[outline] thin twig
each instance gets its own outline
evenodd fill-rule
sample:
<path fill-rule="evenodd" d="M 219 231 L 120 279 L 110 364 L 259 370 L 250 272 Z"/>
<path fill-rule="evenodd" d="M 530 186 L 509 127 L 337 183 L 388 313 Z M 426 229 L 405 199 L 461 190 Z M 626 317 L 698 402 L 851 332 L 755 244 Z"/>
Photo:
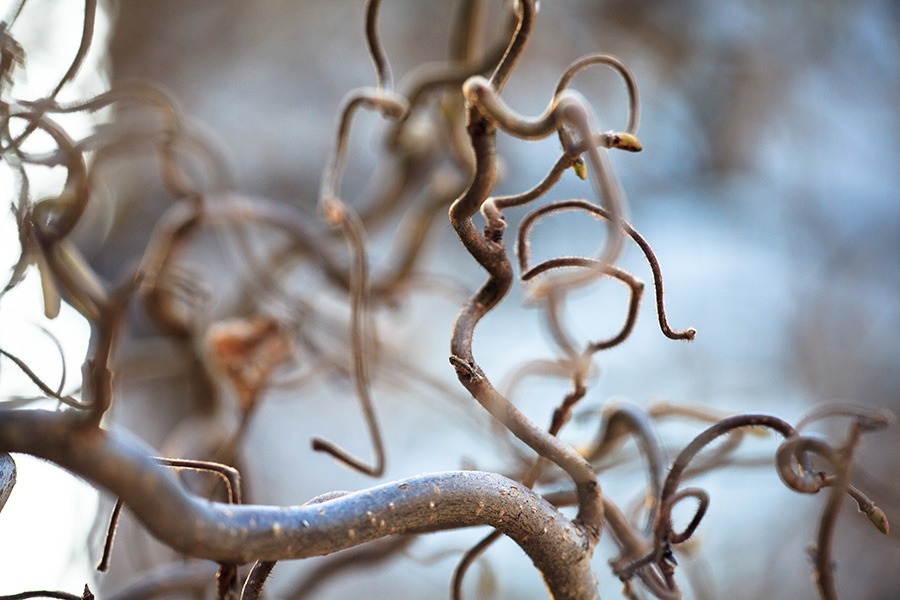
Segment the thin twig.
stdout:
<path fill-rule="evenodd" d="M 381 0 L 368 0 L 366 9 L 365 28 L 366 39 L 369 52 L 374 64 L 376 72 L 378 89 L 381 91 L 391 91 L 393 87 L 393 79 L 389 62 L 381 44 L 380 38 L 378 34 L 377 23 L 377 15 Z"/>
<path fill-rule="evenodd" d="M 354 258 L 354 270 L 350 288 L 351 318 L 351 349 L 356 394 L 360 402 L 372 442 L 374 453 L 374 463 L 370 465 L 353 456 L 329 441 L 319 438 L 313 438 L 312 443 L 313 450 L 326 452 L 350 467 L 362 473 L 378 478 L 384 474 L 385 464 L 384 445 L 371 399 L 368 367 L 366 358 L 368 351 L 368 342 L 365 335 L 366 325 L 365 313 L 368 294 L 368 268 L 362 225 L 355 214 L 346 205 L 333 198 L 325 204 L 326 218 L 332 226 L 339 227 L 345 236 Z"/>
<path fill-rule="evenodd" d="M 569 210 L 582 210 L 598 218 L 609 221 L 608 211 L 585 200 L 570 200 L 556 201 L 531 212 L 521 222 L 517 237 L 517 254 L 521 278 L 526 281 L 544 270 L 553 266 L 530 265 L 530 248 L 529 244 L 531 228 L 544 216 L 560 211 Z M 663 280 L 659 262 L 649 244 L 634 228 L 631 224 L 623 220 L 621 224 L 622 229 L 641 249 L 651 269 L 653 277 L 658 318 L 660 329 L 667 338 L 678 340 L 692 340 L 697 332 L 692 328 L 681 330 L 673 330 L 668 323 L 663 296 Z M 609 268 L 604 267 L 601 271 Z"/>

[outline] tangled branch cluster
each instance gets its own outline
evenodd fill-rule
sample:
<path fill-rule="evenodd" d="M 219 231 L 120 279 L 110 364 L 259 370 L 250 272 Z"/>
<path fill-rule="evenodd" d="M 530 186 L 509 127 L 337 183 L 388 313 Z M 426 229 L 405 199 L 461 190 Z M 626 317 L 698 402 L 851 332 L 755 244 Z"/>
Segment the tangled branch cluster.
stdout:
<path fill-rule="evenodd" d="M 8 97 L 13 73 L 25 55 L 13 34 L 15 13 L 0 28 L 2 159 L 19 177 L 13 206 L 22 252 L 3 293 L 13 289 L 35 266 L 40 274 L 47 317 L 56 316 L 63 298 L 90 323 L 92 331 L 81 390 L 67 395 L 64 380 L 54 389 L 8 348 L 0 351 L 60 407 L 53 411 L 30 408 L 30 399 L 10 399 L 0 404 L 0 509 L 13 488 L 16 469 L 9 452 L 28 453 L 51 461 L 119 497 L 99 569 L 107 569 L 119 509 L 124 504 L 155 537 L 184 556 L 219 563 L 215 576 L 203 561 L 178 562 L 140 582 L 142 593 L 201 588 L 215 577 L 218 598 L 257 598 L 275 563 L 359 547 L 370 556 L 398 553 L 420 534 L 482 524 L 496 530 L 465 554 L 454 575 L 451 594 L 459 599 L 467 567 L 501 534 L 512 538 L 529 556 L 557 600 L 597 598 L 598 582 L 590 560 L 602 534 L 612 535 L 620 551 L 609 562 L 627 597 L 638 598 L 637 587 L 663 600 L 681 598 L 674 554 L 698 528 L 710 501 L 706 490 L 681 485 L 685 478 L 724 465 L 749 429 L 770 428 L 784 438 L 773 459 L 782 482 L 797 493 L 814 494 L 829 489 L 816 540 L 815 581 L 822 598 L 836 598 L 831 547 L 841 501 L 848 494 L 879 530 L 888 532 L 886 516 L 850 480 L 853 456 L 863 433 L 888 425 L 886 412 L 848 405 L 828 405 L 792 425 L 774 416 L 750 414 L 723 417 L 702 409 L 658 404 L 645 409 L 623 403 L 606 405 L 595 441 L 578 449 L 557 437 L 586 393 L 597 353 L 625 342 L 635 324 L 645 284 L 616 263 L 628 239 L 638 246 L 651 269 L 660 330 L 671 340 L 692 340 L 694 329 L 673 330 L 664 310 L 662 271 L 650 245 L 626 219 L 626 204 L 607 151 L 638 151 L 639 98 L 635 79 L 623 60 L 605 53 L 583 56 L 563 71 L 544 112 L 524 117 L 507 104 L 502 93 L 536 25 L 536 0 L 510 1 L 507 34 L 492 47 L 480 49 L 477 36 L 484 7 L 476 0 L 461 1 L 447 63 L 418 70 L 398 90 L 378 34 L 379 0 L 367 1 L 365 35 L 375 68 L 375 86 L 351 91 L 340 108 L 334 151 L 323 175 L 318 204 L 320 224 L 287 204 L 217 193 L 210 188 L 228 181 L 215 152 L 185 124 L 178 109 L 164 93 L 145 83 L 118 83 L 94 98 L 71 104 L 58 103 L 57 94 L 78 72 L 92 40 L 96 1 L 86 0 L 81 46 L 59 84 L 44 99 L 23 101 Z M 445 211 L 463 247 L 488 277 L 460 309 L 450 335 L 450 362 L 462 386 L 503 428 L 533 451 L 503 474 L 474 471 L 431 473 L 354 492 L 334 492 L 293 507 L 243 505 L 237 465 L 243 436 L 274 371 L 304 346 L 320 370 L 337 359 L 323 350 L 316 333 L 297 324 L 326 317 L 291 295 L 281 282 L 297 264 L 316 270 L 328 284 L 346 296 L 349 309 L 346 374 L 352 380 L 371 436 L 372 458 L 359 458 L 332 441 L 315 437 L 311 446 L 354 470 L 379 478 L 387 459 L 369 379 L 376 340 L 366 312 L 410 294 L 417 284 L 425 237 Z M 208 443 L 207 460 L 154 456 L 137 443 L 104 428 L 104 417 L 117 399 L 113 384 L 115 348 L 130 308 L 139 299 L 159 327 L 175 338 L 196 333 L 193 321 L 207 291 L 182 265 L 184 254 L 200 231 L 249 224 L 282 233 L 290 242 L 247 275 L 245 312 L 208 329 L 205 342 L 218 378 L 230 386 L 241 414 L 237 429 Z M 173 198 L 136 266 L 113 284 L 102 281 L 69 239 L 93 199 L 98 170 L 107 157 L 149 145 L 159 154 L 160 176 Z M 558 360 L 527 365 L 571 383 L 545 430 L 532 422 L 498 388 L 476 358 L 472 342 L 481 319 L 501 305 L 517 276 L 505 242 L 507 213 L 529 208 L 516 230 L 515 249 L 519 283 L 530 291 L 559 350 Z M 388 119 L 382 157 L 392 176 L 365 210 L 343 198 L 340 187 L 354 116 L 363 108 Z M 569 294 L 605 277 L 626 285 L 630 295 L 621 329 L 609 338 L 581 342 L 563 316 Z M 498 177 L 497 132 L 529 142 L 557 135 L 562 152 L 545 176 L 530 189 L 516 195 L 494 196 Z M 595 256 L 562 256 L 534 264 L 528 246 L 536 224 L 564 210 L 606 222 L 605 237 Z M 570 86 L 580 71 L 593 66 L 609 67 L 623 78 L 628 92 L 628 122 L 622 131 L 599 132 L 591 103 Z M 641 514 L 630 516 L 602 490 L 597 477 L 629 437 L 636 439 L 648 473 Z M 57 115 L 135 104 L 156 118 L 150 127 L 108 125 L 75 140 L 57 122 Z M 375 278 L 371 275 L 365 234 L 384 220 L 405 218 L 398 234 L 396 259 Z M 709 423 L 669 464 L 656 433 L 656 420 L 672 416 Z M 539 203 L 569 168 L 591 183 L 594 197 Z M 34 166 L 66 171 L 65 185 L 56 197 L 34 200 L 29 192 L 29 180 Z M 803 433 L 810 422 L 833 416 L 849 420 L 846 439 L 830 442 Z M 218 501 L 216 486 L 187 485 L 171 471 L 211 471 L 225 480 L 225 501 Z M 698 505 L 686 528 L 676 529 L 672 510 L 690 498 Z M 263 309 L 264 299 L 305 317 L 291 322 Z M 53 151 L 36 153 L 28 143 L 37 136 L 51 141 Z M 697 461 L 699 452 L 724 435 L 728 440 Z M 248 238 L 237 236 L 246 255 L 254 254 Z M 564 505 L 578 508 L 574 519 L 559 511 Z M 190 167 L 198 162 L 208 165 L 203 177 Z M 337 252 L 338 235 L 346 242 L 346 256 Z M 133 588 L 116 597 L 139 597 Z"/>

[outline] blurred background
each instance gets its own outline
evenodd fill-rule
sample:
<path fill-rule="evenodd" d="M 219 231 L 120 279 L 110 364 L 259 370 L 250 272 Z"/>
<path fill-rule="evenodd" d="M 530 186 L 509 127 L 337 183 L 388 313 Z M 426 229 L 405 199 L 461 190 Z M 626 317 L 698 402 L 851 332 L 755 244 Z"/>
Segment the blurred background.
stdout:
<path fill-rule="evenodd" d="M 625 344 L 598 356 L 599 370 L 571 436 L 576 441 L 597 429 L 596 409 L 614 398 L 645 406 L 663 400 L 733 412 L 769 412 L 793 422 L 818 403 L 843 400 L 900 409 L 900 107 L 900 5 L 891 0 L 767 2 L 747 0 L 544 1 L 520 67 L 503 93 L 508 103 L 526 115 L 543 111 L 561 70 L 584 53 L 615 53 L 633 69 L 641 93 L 641 153 L 612 157 L 630 206 L 630 220 L 655 248 L 664 272 L 669 319 L 674 328 L 696 327 L 692 343 L 667 341 L 657 330 L 649 292 L 634 334 Z M 224 158 L 234 191 L 292 204 L 314 214 L 321 173 L 334 143 L 337 108 L 349 89 L 375 83 L 363 36 L 363 1 L 159 1 L 101 3 L 103 25 L 95 42 L 92 83 L 66 91 L 69 99 L 94 94 L 108 81 L 142 79 L 165 87 L 191 122 Z M 418 294 L 377 313 L 386 358 L 374 369 L 376 406 L 388 441 L 388 479 L 459 467 L 505 468 L 489 422 L 464 394 L 446 360 L 450 328 L 462 294 Z M 711 493 L 711 509 L 683 566 L 687 598 L 813 598 L 808 555 L 824 496 L 802 497 L 785 489 L 768 461 L 778 441 L 752 439 L 739 455 L 756 466 L 734 466 L 696 480 Z M 248 431 L 242 459 L 254 503 L 297 504 L 331 489 L 361 489 L 371 482 L 308 448 L 311 435 L 337 440 L 364 456 L 370 451 L 350 384 L 322 377 L 298 390 L 287 385 L 268 391 Z M 18 488 L 0 518 L 2 593 L 34 588 L 79 590 L 88 576 L 102 589 L 116 589 L 168 555 L 126 517 L 109 574 L 87 574 L 99 551 L 98 535 L 86 536 L 96 498 L 37 490 L 32 498 L 53 498 L 74 514 L 26 500 L 27 490 Z M 173 343 L 136 311 L 121 349 L 120 397 L 111 420 L 157 446 L 193 436 L 188 398 L 196 394 L 196 339 Z M 101 275 L 113 281 L 135 262 L 169 200 L 149 151 L 111 160 L 98 187 L 99 207 L 78 233 L 80 247 Z M 343 598 L 360 591 L 383 598 L 443 597 L 457 559 L 484 531 L 429 535 L 380 568 L 352 570 L 315 588 L 314 597 Z M 900 543 L 896 534 L 879 535 L 847 501 L 839 521 L 835 551 L 838 587 L 846 599 L 900 597 Z M 385 0 L 379 26 L 399 84 L 416 64 L 445 59 L 454 3 Z M 475 353 L 488 375 L 499 382 L 526 360 L 556 356 L 541 320 L 518 289 L 477 329 Z M 32 0 L 19 23 L 28 60 L 47 63 L 50 83 L 65 69 L 79 38 L 80 8 Z M 890 515 L 900 519 L 900 427 L 867 436 L 859 452 L 853 479 Z M 467 596 L 543 598 L 539 576 L 513 543 L 500 542 L 474 567 Z M 558 155 L 557 141 L 525 143 L 500 136 L 501 194 L 525 190 L 542 178 Z M 343 193 L 352 205 L 371 198 L 381 150 L 379 118 L 369 115 L 355 124 Z M 471 292 L 484 278 L 443 220 L 430 238 L 425 270 Z M 624 316 L 625 292 L 607 283 L 578 294 L 567 310 L 581 332 L 613 332 Z M 625 88 L 613 73 L 598 69 L 578 76 L 573 86 L 593 102 L 600 129 L 623 129 L 626 117 Z M 543 223 L 535 245 L 538 254 L 591 253 L 603 227 L 563 216 Z M 517 388 L 513 400 L 543 426 L 567 385 L 535 378 Z M 604 490 L 627 505 L 641 484 L 641 472 L 633 463 L 602 475 Z M 271 596 L 280 599 L 319 563 L 279 564 L 271 582 Z M 368 232 L 375 271 L 389 263 L 397 222 Z M 603 597 L 618 597 L 620 585 L 605 565 L 614 548 L 606 539 L 595 554 Z M 702 428 L 696 423 L 663 423 L 660 433 L 673 453 Z M 299 272 L 291 284 L 326 310 L 332 297 L 311 274 Z M 551 199 L 589 196 L 591 188 L 569 172 L 550 194 Z M 651 275 L 636 248 L 629 248 L 622 264 L 648 283 Z M 501 34 L 505 2 L 488 1 L 490 40 Z M 226 240 L 210 235 L 195 259 L 207 266 Z M 76 324 L 62 340 L 83 349 L 87 329 Z M 39 548 L 67 548 L 53 568 Z M 45 517 L 51 511 L 78 525 L 68 532 Z M 208 314 L 226 316 L 230 305 L 213 303 Z M 4 321 L 0 342 L 7 348 L 13 326 Z M 344 305 L 334 299 L 335 319 L 346 318 Z M 53 85 L 31 81 L 36 97 Z M 37 550 L 19 553 L 20 543 L 27 539 Z M 842 423 L 822 431 L 844 436 Z M 99 499 L 104 522 L 110 499 Z M 20 463 L 23 482 L 31 471 Z"/>

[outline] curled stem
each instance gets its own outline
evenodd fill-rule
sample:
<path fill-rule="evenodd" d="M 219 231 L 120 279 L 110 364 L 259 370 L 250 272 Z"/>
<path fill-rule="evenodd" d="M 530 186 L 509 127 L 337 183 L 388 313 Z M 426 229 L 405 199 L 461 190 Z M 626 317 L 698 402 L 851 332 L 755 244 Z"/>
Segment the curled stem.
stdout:
<path fill-rule="evenodd" d="M 11 361 L 46 395 L 66 405 L 79 409 L 84 409 L 89 408 L 90 404 L 81 402 L 69 395 L 61 395 L 60 390 L 54 390 L 47 385 L 23 360 L 12 354 L 0 348 L 0 355 L 4 356 Z"/>
<path fill-rule="evenodd" d="M 357 108 L 362 107 L 377 111 L 385 117 L 395 121 L 400 119 L 407 113 L 408 105 L 406 99 L 399 95 L 386 90 L 366 88 L 360 88 L 350 93 L 344 100 L 340 115 L 335 149 L 325 171 L 320 192 L 320 198 L 335 198 L 340 197 L 339 191 L 340 177 L 343 171 L 343 166 L 352 118 Z"/>
<path fill-rule="evenodd" d="M 636 81 L 629 67 L 618 57 L 610 54 L 600 53 L 593 53 L 581 57 L 568 66 L 559 79 L 554 90 L 554 97 L 559 96 L 569 85 L 574 77 L 581 71 L 591 66 L 600 65 L 608 66 L 621 75 L 626 84 L 629 104 L 627 125 L 625 131 L 632 136 L 636 135 L 639 123 L 639 96 Z"/>
<path fill-rule="evenodd" d="M 333 228 L 339 229 L 346 239 L 354 261 L 353 276 L 350 281 L 351 321 L 351 350 L 353 358 L 355 385 L 372 441 L 375 455 L 374 464 L 368 464 L 353 456 L 329 441 L 318 438 L 312 439 L 312 448 L 317 451 L 324 451 L 356 471 L 375 477 L 383 475 L 385 467 L 383 443 L 369 392 L 370 386 L 366 360 L 367 342 L 365 338 L 365 312 L 369 289 L 367 257 L 365 251 L 364 228 L 357 214 L 339 199 L 339 185 L 351 121 L 356 108 L 362 106 L 379 111 L 383 116 L 395 120 L 401 119 L 409 109 L 406 100 L 400 96 L 379 90 L 373 91 L 362 89 L 349 94 L 341 113 L 334 153 L 323 178 L 319 200 L 319 210 L 326 222 Z M 377 1 L 370 5 L 370 10 L 377 10 Z M 374 22 L 374 16 L 369 20 Z"/>
<path fill-rule="evenodd" d="M 461 600 L 462 586 L 465 575 L 472 564 L 481 555 L 503 534 L 496 530 L 489 534 L 466 552 L 458 564 L 454 572 L 451 587 L 451 600 Z M 577 372 L 573 379 L 573 388 L 554 411 L 548 433 L 553 436 L 557 436 L 564 425 L 570 420 L 573 407 L 583 398 L 587 391 L 583 381 L 584 377 L 583 373 Z M 524 485 L 532 488 L 538 480 L 545 465 L 544 458 L 539 456 L 530 466 L 521 480 Z"/>
<path fill-rule="evenodd" d="M 592 447 L 584 454 L 590 462 L 595 463 L 607 456 L 620 444 L 624 435 L 632 434 L 647 462 L 648 476 L 647 502 L 648 512 L 647 528 L 648 532 L 657 519 L 658 502 L 661 492 L 665 459 L 660 442 L 646 412 L 633 405 L 624 403 L 613 403 L 603 408 L 603 426 Z"/>
<path fill-rule="evenodd" d="M 356 471 L 375 477 L 383 476 L 385 467 L 384 445 L 373 406 L 370 391 L 370 382 L 366 357 L 368 348 L 365 313 L 368 294 L 368 266 L 366 257 L 363 227 L 356 214 L 340 201 L 333 198 L 324 202 L 325 217 L 332 226 L 340 228 L 346 239 L 354 258 L 353 276 L 350 281 L 351 325 L 351 349 L 355 387 L 369 431 L 375 456 L 374 463 L 370 465 L 351 455 L 331 442 L 318 438 L 312 439 L 312 448 L 317 451 L 324 451 Z"/>
<path fill-rule="evenodd" d="M 679 544 L 688 540 L 693 534 L 708 509 L 709 501 L 709 496 L 704 490 L 697 488 L 685 488 L 668 497 L 661 509 L 664 514 L 663 519 L 671 521 L 672 517 L 671 514 L 676 504 L 687 498 L 693 498 L 697 500 L 698 506 L 688 525 L 680 532 L 672 531 L 669 541 L 672 544 Z"/>
<path fill-rule="evenodd" d="M 97 0 L 85 0 L 84 16 L 79 46 L 69 67 L 48 97 L 43 100 L 46 104 L 51 104 L 64 86 L 72 80 L 80 69 L 89 50 L 94 34 L 94 29 L 96 17 Z M 10 146 L 19 147 L 25 139 L 33 133 L 38 127 L 37 123 L 43 112 L 44 108 L 38 108 L 36 115 L 37 119 L 31 121 L 23 132 L 15 139 L 11 141 Z M 9 148 L 3 148 L 3 153 Z"/>
<path fill-rule="evenodd" d="M 43 131 L 50 136 L 63 156 L 67 175 L 63 190 L 57 198 L 44 200 L 33 207 L 32 212 L 36 233 L 42 245 L 47 246 L 66 237 L 74 227 L 85 210 L 89 196 L 89 188 L 87 182 L 87 170 L 83 155 L 77 149 L 75 143 L 65 131 L 53 120 L 31 108 L 22 107 L 9 111 L 6 119 L 19 118 L 26 120 L 30 126 Z"/>
<path fill-rule="evenodd" d="M 833 538 L 842 499 L 849 490 L 849 476 L 852 464 L 852 453 L 859 441 L 863 428 L 860 422 L 852 422 L 846 445 L 838 451 L 822 440 L 796 435 L 785 441 L 779 449 L 779 473 L 786 484 L 795 489 L 794 477 L 785 478 L 785 466 L 790 464 L 787 456 L 800 456 L 807 453 L 812 453 L 828 461 L 833 467 L 836 473 L 830 481 L 832 490 L 827 499 L 820 518 L 816 544 L 813 554 L 815 568 L 814 579 L 822 600 L 837 600 L 837 595 L 832 554 Z M 816 474 L 816 478 L 820 489 L 825 486 L 825 474 Z M 813 493 L 812 486 L 798 491 Z"/>
<path fill-rule="evenodd" d="M 370 55 L 374 64 L 376 72 L 378 91 L 390 91 L 393 87 L 393 78 L 389 62 L 382 46 L 378 32 L 377 23 L 377 14 L 382 0 L 368 0 L 366 8 L 365 29 L 366 40 Z"/>
<path fill-rule="evenodd" d="M 624 322 L 618 333 L 606 339 L 588 342 L 585 353 L 590 354 L 619 345 L 629 337 L 635 326 L 644 287 L 643 283 L 628 272 L 613 265 L 604 265 L 595 259 L 579 257 L 563 257 L 545 261 L 532 269 L 522 279 L 526 281 L 540 274 L 554 269 L 575 266 L 580 267 L 593 268 L 627 285 L 629 289 L 629 303 Z M 547 293 L 545 313 L 550 331 L 557 344 L 570 356 L 576 354 L 574 344 L 565 330 L 559 317 L 563 292 L 553 291 Z"/>
<path fill-rule="evenodd" d="M 162 457 L 155 457 L 156 462 L 177 470 L 185 469 L 216 474 L 222 479 L 225 484 L 228 501 L 232 504 L 242 504 L 240 471 L 231 466 L 215 462 L 189 459 L 177 459 Z M 98 572 L 108 572 L 112 548 L 119 520 L 124 503 L 122 499 L 118 498 L 114 506 L 108 525 L 102 555 L 96 567 Z"/>
<path fill-rule="evenodd" d="M 558 266 L 570 266 L 565 263 L 544 263 L 534 266 L 530 266 L 530 235 L 532 227 L 544 216 L 564 210 L 582 210 L 598 218 L 610 221 L 608 211 L 585 200 L 575 199 L 554 202 L 534 210 L 525 217 L 520 224 L 517 236 L 517 254 L 521 278 L 526 281 L 546 270 Z M 648 242 L 624 219 L 621 223 L 622 229 L 641 249 L 651 269 L 653 277 L 659 327 L 666 337 L 676 340 L 692 340 L 697 332 L 693 328 L 673 330 L 668 323 L 663 296 L 663 279 L 659 262 Z M 580 260 L 584 261 L 597 259 L 584 259 L 571 258 L 562 260 L 575 264 Z M 607 265 L 600 272 L 608 271 L 610 275 L 614 272 Z M 598 265 L 599 261 L 590 264 Z"/>
<path fill-rule="evenodd" d="M 518 19 L 516 29 L 510 42 L 502 58 L 490 78 L 490 86 L 498 93 L 502 90 L 522 52 L 529 38 L 533 27 L 536 10 L 536 0 L 518 0 L 514 4 Z"/>
<path fill-rule="evenodd" d="M 743 427 L 766 427 L 776 431 L 786 438 L 790 438 L 795 432 L 794 428 L 786 422 L 773 416 L 748 414 L 725 418 L 705 430 L 697 436 L 681 451 L 673 462 L 665 479 L 660 496 L 660 506 L 672 506 L 676 491 L 685 469 L 697 453 L 717 438 L 735 429 Z M 673 539 L 682 539 L 674 534 L 670 512 L 661 511 L 655 526 L 655 548 L 653 561 L 662 564 L 668 552 Z M 693 524 L 689 531 L 693 532 L 698 523 Z M 701 503 L 703 509 L 703 501 L 698 498 Z"/>

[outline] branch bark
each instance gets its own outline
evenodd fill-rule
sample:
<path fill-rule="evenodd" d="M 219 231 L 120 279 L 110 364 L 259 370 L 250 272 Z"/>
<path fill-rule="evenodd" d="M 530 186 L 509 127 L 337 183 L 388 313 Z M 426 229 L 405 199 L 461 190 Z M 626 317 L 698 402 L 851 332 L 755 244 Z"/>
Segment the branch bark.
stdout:
<path fill-rule="evenodd" d="M 50 461 L 119 496 L 134 515 L 154 536 L 180 553 L 217 562 L 238 564 L 256 560 L 274 561 L 324 555 L 391 535 L 417 533 L 490 524 L 518 543 L 542 573 L 550 593 L 556 600 L 597 598 L 597 581 L 590 565 L 592 542 L 586 533 L 539 496 L 515 481 L 496 474 L 470 471 L 445 472 L 417 476 L 334 498 L 320 503 L 286 507 L 215 503 L 190 495 L 167 469 L 159 465 L 139 442 L 115 433 L 79 427 L 81 420 L 75 411 L 0 410 L 0 451 L 27 453 Z"/>

